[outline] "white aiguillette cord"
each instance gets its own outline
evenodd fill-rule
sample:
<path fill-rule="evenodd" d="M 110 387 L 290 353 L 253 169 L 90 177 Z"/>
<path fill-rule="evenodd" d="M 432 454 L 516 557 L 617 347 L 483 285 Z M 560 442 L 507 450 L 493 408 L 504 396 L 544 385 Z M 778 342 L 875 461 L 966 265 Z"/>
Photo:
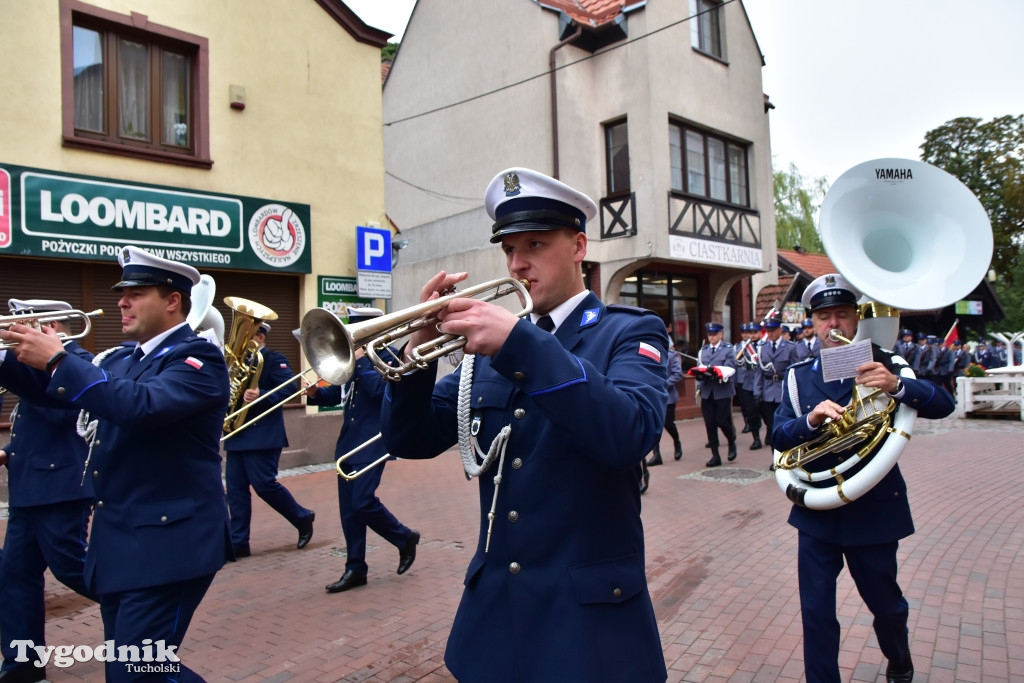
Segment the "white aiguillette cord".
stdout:
<path fill-rule="evenodd" d="M 499 459 L 497 473 L 494 478 L 494 490 L 491 507 L 488 516 L 488 527 L 485 548 L 485 554 L 489 549 L 499 489 L 502 478 L 504 459 L 511 430 L 511 425 L 504 426 L 492 442 L 486 455 L 478 446 L 475 436 L 472 432 L 470 416 L 470 406 L 472 390 L 472 379 L 475 356 L 467 353 L 462 362 L 457 411 L 459 449 L 467 480 L 481 475 L 492 465 L 495 459 Z M 478 453 L 482 460 L 478 465 L 477 458 Z"/>
<path fill-rule="evenodd" d="M 84 486 L 84 483 L 88 469 L 90 463 L 98 425 L 98 420 L 90 420 L 90 412 L 81 409 L 76 425 L 77 434 L 82 437 L 89 445 L 87 456 L 84 465 L 82 478 L 80 486 Z M 95 356 L 92 360 L 92 364 L 97 367 L 110 355 L 119 350 L 125 348 L 122 346 L 116 346 L 106 350 Z"/>

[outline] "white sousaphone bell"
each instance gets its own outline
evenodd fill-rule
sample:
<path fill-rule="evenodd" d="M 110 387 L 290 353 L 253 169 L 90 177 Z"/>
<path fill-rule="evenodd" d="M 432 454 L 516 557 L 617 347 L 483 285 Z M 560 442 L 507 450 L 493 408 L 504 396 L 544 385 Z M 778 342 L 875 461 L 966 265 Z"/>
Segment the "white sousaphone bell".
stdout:
<path fill-rule="evenodd" d="M 207 274 L 201 274 L 199 283 L 193 286 L 191 291 L 192 307 L 186 321 L 197 334 L 216 344 L 222 351 L 224 347 L 224 338 L 225 328 L 222 314 L 212 305 L 215 300 L 216 286 L 214 278 Z"/>
<path fill-rule="evenodd" d="M 926 310 L 943 308 L 969 294 L 985 276 L 992 258 L 993 238 L 989 218 L 976 196 L 955 177 L 934 166 L 918 161 L 894 158 L 867 161 L 844 172 L 824 196 L 819 223 L 823 247 L 839 273 L 866 296 L 861 301 L 861 319 L 854 342 L 869 338 L 884 348 L 891 348 L 899 334 L 899 309 Z M 831 434 L 814 447 L 814 453 L 775 452 L 776 480 L 783 492 L 796 504 L 813 509 L 830 509 L 852 502 L 878 484 L 893 467 L 911 435 L 918 411 L 904 404 L 895 406 L 882 395 L 892 413 L 882 420 L 878 397 L 853 402 L 857 421 L 851 426 L 830 428 Z M 817 472 L 803 467 L 819 455 L 849 449 L 858 439 L 866 445 L 836 469 Z M 883 440 L 867 438 L 867 424 L 881 425 Z M 863 468 L 845 480 L 842 474 L 870 456 Z M 807 484 L 835 479 L 836 485 L 820 488 Z M 903 377 L 914 377 L 909 367 L 900 371 Z"/>

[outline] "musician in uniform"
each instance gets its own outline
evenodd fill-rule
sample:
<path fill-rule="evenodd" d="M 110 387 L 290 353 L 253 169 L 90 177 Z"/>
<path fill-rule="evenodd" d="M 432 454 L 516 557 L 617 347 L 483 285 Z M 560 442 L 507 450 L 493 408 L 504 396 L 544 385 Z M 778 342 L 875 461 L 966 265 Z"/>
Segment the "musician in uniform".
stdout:
<path fill-rule="evenodd" d="M 529 281 L 533 312 L 522 319 L 501 306 L 469 297 L 454 297 L 437 315 L 439 323 L 414 332 L 405 351 L 429 341 L 437 332 L 465 337 L 465 360 L 456 372 L 436 381 L 434 366 L 387 385 L 381 427 L 391 453 L 403 458 L 431 458 L 459 442 L 466 474 L 479 478 L 481 519 L 478 545 L 465 576 L 465 591 L 449 637 L 444 663 L 458 680 L 500 683 L 515 681 L 666 681 L 667 671 L 646 578 L 644 538 L 640 510 L 640 463 L 662 432 L 665 415 L 668 341 L 662 321 L 650 310 L 605 304 L 585 288 L 582 269 L 587 247 L 586 224 L 597 216 L 597 205 L 583 193 L 536 171 L 516 167 L 499 173 L 487 187 L 484 205 L 493 222 L 491 243 L 501 243 L 510 277 Z M 443 271 L 424 284 L 420 300 L 431 300 L 468 275 Z"/>
<path fill-rule="evenodd" d="M 887 681 L 906 682 L 914 677 L 907 628 L 908 606 L 897 582 L 897 542 L 914 532 L 905 484 L 897 464 L 870 492 L 844 506 L 823 510 L 794 505 L 788 522 L 798 529 L 798 576 L 804 639 L 804 655 L 807 683 L 839 682 L 840 625 L 836 617 L 836 580 L 845 562 L 874 619 L 874 628 L 881 650 L 888 660 Z M 785 392 L 775 420 L 773 443 L 779 451 L 792 449 L 820 435 L 824 421 L 838 419 L 850 402 L 854 383 L 869 389 L 881 388 L 897 401 L 917 409 L 919 418 L 940 418 L 950 414 L 954 407 L 952 396 L 930 381 L 898 377 L 891 353 L 873 345 L 874 361 L 858 366 L 856 379 L 824 382 L 820 360 L 808 360 L 791 368 L 787 384 L 796 388 Z M 842 275 L 828 274 L 813 281 L 803 295 L 804 306 L 810 310 L 823 350 L 842 345 L 828 336 L 833 330 L 851 340 L 857 332 L 859 294 Z M 853 455 L 856 448 L 823 456 L 813 462 L 815 470 L 828 470 Z M 856 467 L 844 476 L 856 476 Z"/>
<path fill-rule="evenodd" d="M 754 393 L 759 402 L 759 411 L 766 428 L 765 440 L 770 449 L 773 445 L 772 438 L 775 412 L 782 399 L 783 389 L 783 381 L 787 368 L 798 361 L 797 344 L 781 337 L 781 322 L 776 318 L 770 318 L 763 323 L 768 335 L 758 346 L 758 367 L 755 371 L 754 384 Z"/>
<path fill-rule="evenodd" d="M 228 400 L 228 379 L 223 355 L 216 346 L 197 336 L 187 324 L 191 287 L 199 281 L 199 273 L 189 265 L 161 258 L 129 245 L 118 254 L 123 278 L 112 288 L 118 292 L 123 335 L 137 342 L 135 348 L 118 347 L 97 366 L 67 351 L 52 331 L 15 325 L 0 334 L 0 339 L 18 344 L 13 351 L 21 363 L 39 370 L 19 379 L 19 384 L 34 381 L 47 397 L 87 411 L 99 421 L 85 478 L 92 480 L 96 499 L 85 565 L 85 582 L 89 590 L 99 595 L 105 639 L 119 646 L 179 648 L 193 614 L 219 570 L 231 554 L 227 510 L 221 476 L 220 437 Z M 138 680 L 137 663 L 110 661 L 105 664 L 106 681 Z M 176 681 L 202 681 L 201 677 L 180 662 L 165 662 Z"/>
<path fill-rule="evenodd" d="M 669 336 L 668 371 L 667 387 L 668 393 L 664 430 L 672 437 L 674 446 L 674 459 L 678 462 L 682 457 L 682 448 L 679 433 L 675 423 L 675 411 L 679 399 L 678 384 L 683 379 L 683 372 L 680 354 L 676 351 L 671 336 L 671 326 L 666 326 L 666 332 Z M 663 465 L 659 440 L 654 444 L 652 457 L 646 462 L 647 466 Z M 645 474 L 649 475 L 645 469 Z"/>
<path fill-rule="evenodd" d="M 758 324 L 753 322 L 748 322 L 741 325 L 741 335 L 743 341 L 737 354 L 737 368 L 734 382 L 736 389 L 745 423 L 742 433 L 750 433 L 754 436 L 749 450 L 758 450 L 762 448 L 760 433 L 762 422 L 759 411 L 757 399 L 753 392 L 755 373 L 758 369 L 756 345 L 760 328 Z"/>
<path fill-rule="evenodd" d="M 414 563 L 420 533 L 401 523 L 377 497 L 376 491 L 381 481 L 384 469 L 383 462 L 350 481 L 341 476 L 337 478 L 339 507 L 342 529 L 346 544 L 345 570 L 339 580 L 326 586 L 325 590 L 330 593 L 342 592 L 367 584 L 366 540 L 368 527 L 399 550 L 398 574 L 404 574 Z M 336 459 L 356 449 L 378 435 L 380 431 L 380 417 L 385 381 L 359 347 L 355 352 L 356 363 L 352 377 L 346 384 L 321 387 L 313 385 L 306 388 L 307 405 L 336 406 L 344 406 L 344 419 L 336 446 Z M 383 457 L 387 452 L 383 440 L 377 440 L 358 450 L 340 465 L 348 475 L 362 469 Z M 380 309 L 349 307 L 347 311 L 349 324 L 367 321 L 384 314 Z"/>
<path fill-rule="evenodd" d="M 816 358 L 820 356 L 820 343 L 815 335 L 813 323 L 812 319 L 804 319 L 801 328 L 801 338 L 797 340 L 798 359 L 803 360 L 807 358 Z"/>
<path fill-rule="evenodd" d="M 718 434 L 719 428 L 726 437 L 728 447 L 728 458 L 730 462 L 736 459 L 736 431 L 732 419 L 732 398 L 735 394 L 735 385 L 732 380 L 736 370 L 735 351 L 731 344 L 723 341 L 723 325 L 717 322 L 709 322 L 705 324 L 707 342 L 698 353 L 698 366 L 690 369 L 689 373 L 698 379 L 700 387 L 701 409 L 712 457 L 706 464 L 706 467 L 716 467 L 721 465 Z"/>
<path fill-rule="evenodd" d="M 46 678 L 45 667 L 37 667 L 34 651 L 29 661 L 17 662 L 18 650 L 11 645 L 12 641 L 30 640 L 37 646 L 45 645 L 44 573 L 48 567 L 58 581 L 91 600 L 97 599 L 86 587 L 83 576 L 88 523 L 92 507 L 92 481 L 82 481 L 88 446 L 75 427 L 80 412 L 28 386 L 11 416 L 11 442 L 0 449 L 0 463 L 8 468 L 9 514 L 4 546 L 4 559 L 0 564 L 0 647 L 3 657 L 0 679 L 3 683 L 40 681 Z M 9 299 L 11 315 L 40 314 L 58 315 L 73 308 L 64 301 Z M 24 369 L 11 352 L 0 350 L 0 386 L 6 385 L 9 377 Z M 94 357 L 74 340 L 63 341 L 63 350 L 89 361 Z M 70 325 L 65 321 L 41 323 L 66 336 L 70 336 Z"/>
<path fill-rule="evenodd" d="M 282 406 L 266 412 L 268 408 L 284 400 L 294 392 L 294 382 L 287 383 L 294 375 L 284 355 L 266 348 L 266 336 L 272 328 L 267 322 L 261 322 L 252 337 L 263 360 L 262 368 L 255 388 L 245 388 L 242 397 L 243 404 L 250 404 L 266 392 L 276 389 L 245 414 L 244 427 L 224 441 L 226 456 L 225 474 L 227 497 L 230 514 L 231 539 L 235 558 L 250 557 L 251 489 L 273 509 L 298 530 L 297 549 L 303 549 L 312 538 L 315 513 L 299 504 L 288 490 L 277 479 L 279 461 L 282 450 L 288 443 Z M 263 411 L 257 409 L 262 405 Z"/>

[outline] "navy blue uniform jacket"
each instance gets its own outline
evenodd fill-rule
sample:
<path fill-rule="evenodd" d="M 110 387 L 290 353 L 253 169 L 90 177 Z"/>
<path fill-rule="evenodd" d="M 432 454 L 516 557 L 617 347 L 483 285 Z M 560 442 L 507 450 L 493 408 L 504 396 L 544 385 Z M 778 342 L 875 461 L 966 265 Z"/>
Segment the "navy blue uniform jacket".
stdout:
<path fill-rule="evenodd" d="M 285 355 L 265 348 L 260 351 L 263 357 L 263 366 L 257 385 L 261 393 L 258 402 L 254 404 L 246 414 L 244 424 L 249 424 L 253 419 L 260 418 L 257 422 L 224 441 L 224 448 L 228 451 L 259 450 L 283 448 L 289 446 L 284 422 L 283 407 L 278 408 L 262 417 L 260 415 L 295 392 L 295 382 L 286 385 L 266 398 L 265 393 L 294 377 Z"/>
<path fill-rule="evenodd" d="M 813 510 L 794 505 L 789 518 L 791 525 L 817 539 L 838 545 L 871 545 L 896 541 L 912 534 L 914 530 L 905 482 L 896 464 L 877 485 L 861 497 L 850 503 L 831 510 Z M 819 431 L 808 428 L 806 416 L 821 401 L 828 399 L 845 406 L 849 404 L 852 397 L 853 379 L 824 383 L 819 360 L 809 359 L 792 367 L 799 389 L 800 417 L 794 409 L 787 387 L 775 416 L 772 444 L 778 451 L 788 450 L 816 436 Z M 933 419 L 945 417 L 954 410 L 954 401 L 950 394 L 930 381 L 904 378 L 905 392 L 900 401 L 917 410 L 919 417 Z M 811 464 L 812 470 L 819 471 L 836 466 L 848 452 L 820 457 Z M 874 346 L 875 360 L 892 367 L 888 352 Z M 858 469 L 854 468 L 846 477 L 854 476 Z"/>
<path fill-rule="evenodd" d="M 380 417 L 385 381 L 375 369 L 370 360 L 363 356 L 356 361 L 353 377 L 345 386 L 347 403 L 344 407 L 344 421 L 337 441 L 335 455 L 336 459 L 380 433 Z M 379 440 L 356 453 L 345 462 L 350 471 L 375 461 L 387 452 L 384 440 Z M 319 387 L 315 395 L 307 397 L 307 405 L 334 406 L 341 404 L 342 385 Z"/>
<path fill-rule="evenodd" d="M 665 418 L 667 367 L 665 326 L 657 316 L 638 309 L 604 306 L 591 292 L 553 335 L 524 320 L 518 321 L 502 348 L 493 358 L 476 357 L 471 404 L 473 418 L 480 418 L 479 441 L 485 451 L 502 427 L 511 425 L 489 552 L 485 552 L 487 521 L 499 462 L 479 477 L 481 524 L 478 545 L 467 570 L 463 597 L 450 634 L 445 660 L 455 677 L 462 681 L 664 681 L 667 675 L 656 621 L 646 582 L 644 536 L 640 513 L 639 463 L 660 436 Z M 433 369 L 412 374 L 387 387 L 382 412 L 382 431 L 392 454 L 404 458 L 433 458 L 457 442 L 456 413 L 460 370 L 435 383 Z"/>
<path fill-rule="evenodd" d="M 230 554 L 228 514 L 222 482 L 219 442 L 228 398 L 228 379 L 222 351 L 185 326 L 176 330 L 158 347 L 128 372 L 131 347 L 111 353 L 98 367 L 76 356 L 67 356 L 48 379 L 47 394 L 89 411 L 92 418 L 100 421 L 87 478 L 92 479 L 96 499 L 85 569 L 86 584 L 100 594 L 157 586 L 216 573 Z"/>
<path fill-rule="evenodd" d="M 66 403 L 46 396 L 43 388 L 33 382 L 36 371 L 19 363 L 12 352 L 8 352 L 0 369 L 0 385 L 19 384 L 23 391 L 11 429 L 11 443 L 2 449 L 8 453 L 9 489 L 9 502 L 12 507 L 25 507 L 92 498 L 92 482 L 87 480 L 83 483 L 83 471 L 88 449 L 85 440 L 77 434 L 76 425 L 80 410 L 68 407 Z M 91 362 L 92 355 L 73 340 L 63 345 L 66 351 Z M 25 379 L 18 381 L 19 374 Z"/>

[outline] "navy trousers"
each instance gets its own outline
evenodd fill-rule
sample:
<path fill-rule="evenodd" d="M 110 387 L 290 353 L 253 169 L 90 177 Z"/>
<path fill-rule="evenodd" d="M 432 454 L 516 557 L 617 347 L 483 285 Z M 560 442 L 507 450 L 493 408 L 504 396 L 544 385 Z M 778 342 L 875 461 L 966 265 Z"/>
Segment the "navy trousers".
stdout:
<path fill-rule="evenodd" d="M 804 638 L 803 645 L 807 683 L 838 683 L 840 679 L 838 662 L 840 641 L 840 625 L 836 617 L 836 582 L 845 560 L 859 592 L 874 617 L 873 627 L 883 655 L 892 662 L 903 662 L 910 659 L 909 638 L 907 625 L 909 608 L 897 582 L 897 542 L 863 546 L 841 546 L 821 541 L 801 532 L 798 541 L 798 575 Z"/>
<path fill-rule="evenodd" d="M 719 446 L 718 429 L 725 435 L 728 443 L 736 442 L 736 431 L 732 421 L 731 397 L 718 399 L 709 398 L 701 400 L 701 410 L 705 425 L 708 441 L 713 449 Z"/>
<path fill-rule="evenodd" d="M 384 466 L 376 466 L 351 482 L 338 476 L 338 496 L 342 530 L 345 537 L 347 549 L 346 569 L 365 576 L 368 568 L 365 560 L 367 528 L 371 529 L 387 541 L 401 550 L 408 542 L 411 530 L 400 522 L 383 504 L 375 494 L 381 480 Z M 361 465 L 344 464 L 347 473 L 361 469 Z"/>
<path fill-rule="evenodd" d="M 228 503 L 230 514 L 230 533 L 233 546 L 244 546 L 249 544 L 252 509 L 250 488 L 273 509 L 296 527 L 313 512 L 299 505 L 289 491 L 277 481 L 278 467 L 281 448 L 259 450 L 227 451 L 225 476 Z"/>
<path fill-rule="evenodd" d="M 4 671 L 34 664 L 15 662 L 17 650 L 10 645 L 12 640 L 32 640 L 35 645 L 44 645 L 45 602 L 44 597 L 44 573 L 48 566 L 55 577 L 69 588 L 92 600 L 98 599 L 86 588 L 83 576 L 88 523 L 91 512 L 92 500 L 76 500 L 37 506 L 11 508 L 5 537 L 3 559 L 0 563 L 0 637 Z"/>
<path fill-rule="evenodd" d="M 113 640 L 115 647 L 132 646 L 138 648 L 141 657 L 149 647 L 153 657 L 158 657 L 159 642 L 163 640 L 164 648 L 179 647 L 196 609 L 213 581 L 214 573 L 185 581 L 137 590 L 101 595 L 100 606 L 105 641 Z M 179 662 L 129 662 L 107 661 L 105 667 L 106 683 L 135 683 L 148 682 L 203 683 L 203 678 Z M 161 665 L 171 671 L 152 671 Z M 176 648 L 173 653 L 180 658 L 181 654 Z"/>

